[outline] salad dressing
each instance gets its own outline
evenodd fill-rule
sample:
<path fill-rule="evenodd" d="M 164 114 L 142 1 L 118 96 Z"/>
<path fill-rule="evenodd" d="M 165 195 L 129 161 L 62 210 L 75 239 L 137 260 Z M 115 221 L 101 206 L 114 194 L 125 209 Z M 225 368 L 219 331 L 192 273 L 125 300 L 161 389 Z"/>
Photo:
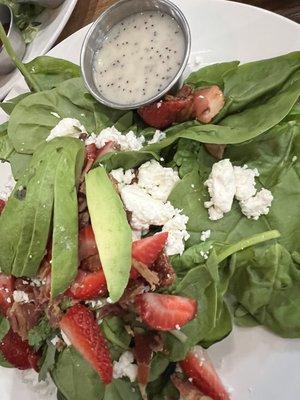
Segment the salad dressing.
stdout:
<path fill-rule="evenodd" d="M 127 17 L 113 27 L 108 33 L 103 45 L 94 55 L 94 65 L 93 76 L 96 87 L 107 100 L 124 105 L 132 105 L 150 99 L 168 86 L 180 68 L 184 55 L 185 44 L 182 30 L 175 19 L 168 15 L 160 12 L 147 11 L 142 13 L 138 13 Z"/>

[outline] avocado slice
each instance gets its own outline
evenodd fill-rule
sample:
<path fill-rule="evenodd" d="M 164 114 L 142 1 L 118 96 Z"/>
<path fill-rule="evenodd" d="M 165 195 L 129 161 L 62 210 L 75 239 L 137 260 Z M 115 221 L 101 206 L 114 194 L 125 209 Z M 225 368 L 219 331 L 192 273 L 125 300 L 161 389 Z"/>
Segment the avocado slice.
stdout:
<path fill-rule="evenodd" d="M 131 264 L 131 251 L 132 235 L 131 231 L 122 202 L 107 174 L 104 168 L 100 166 L 90 171 L 86 176 L 86 190 L 87 202 L 97 246 L 107 283 L 110 298 L 112 302 L 117 302 L 122 295 L 128 283 Z"/>
<path fill-rule="evenodd" d="M 57 167 L 54 185 L 54 201 L 53 224 L 52 254 L 51 275 L 51 297 L 54 298 L 63 293 L 70 285 L 76 276 L 78 267 L 78 211 L 77 186 L 82 168 L 84 159 L 84 147 L 82 142 L 75 139 L 68 138 L 68 144 L 62 151 L 62 156 L 59 161 Z"/>

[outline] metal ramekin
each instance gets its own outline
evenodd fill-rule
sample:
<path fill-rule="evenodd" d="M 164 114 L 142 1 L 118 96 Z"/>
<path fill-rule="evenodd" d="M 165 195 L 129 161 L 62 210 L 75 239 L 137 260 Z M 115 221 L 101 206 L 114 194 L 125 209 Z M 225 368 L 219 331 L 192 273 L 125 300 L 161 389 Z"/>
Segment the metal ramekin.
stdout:
<path fill-rule="evenodd" d="M 97 19 L 89 30 L 84 40 L 81 52 L 81 70 L 86 85 L 91 94 L 101 103 L 116 109 L 134 109 L 153 102 L 157 101 L 173 88 L 178 85 L 189 58 L 191 43 L 191 36 L 189 26 L 184 15 L 178 7 L 168 0 L 121 0 L 108 9 Z M 95 52 L 101 47 L 101 43 L 105 38 L 108 31 L 117 23 L 132 14 L 145 11 L 159 11 L 168 14 L 174 18 L 182 29 L 185 41 L 185 52 L 181 67 L 174 78 L 164 90 L 146 101 L 129 105 L 118 104 L 103 97 L 95 85 L 93 77 L 93 60 Z"/>
<path fill-rule="evenodd" d="M 14 23 L 13 18 L 13 14 L 11 10 L 8 6 L 0 4 L 0 20 L 2 24 L 9 24 L 9 29 L 7 35 L 16 54 L 18 58 L 22 59 L 25 53 L 26 46 L 24 40 L 20 31 Z M 9 73 L 16 68 L 8 55 L 3 45 L 0 48 L 0 75 L 4 75 Z"/>

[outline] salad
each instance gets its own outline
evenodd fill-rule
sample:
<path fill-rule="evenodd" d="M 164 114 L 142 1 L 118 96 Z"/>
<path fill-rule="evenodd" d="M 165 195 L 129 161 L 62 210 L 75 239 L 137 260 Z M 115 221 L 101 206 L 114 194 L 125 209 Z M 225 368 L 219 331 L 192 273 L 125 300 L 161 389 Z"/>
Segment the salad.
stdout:
<path fill-rule="evenodd" d="M 43 381 L 50 375 L 57 388 L 57 398 L 61 400 L 141 399 L 158 400 L 230 400 L 228 387 L 217 374 L 204 349 L 230 335 L 234 323 L 244 326 L 262 325 L 281 337 L 300 337 L 300 264 L 299 181 L 300 111 L 298 102 L 300 91 L 300 52 L 294 52 L 274 58 L 240 65 L 238 61 L 210 65 L 192 73 L 178 93 L 134 112 L 110 109 L 98 103 L 85 88 L 78 66 L 64 60 L 43 56 L 27 64 L 17 63 L 31 91 L 0 105 L 9 116 L 9 121 L 0 126 L 0 159 L 10 163 L 15 183 L 12 193 L 2 195 L 0 225 L 0 364 L 5 367 L 36 370 Z M 6 45 L 6 39 L 0 25 L 0 37 Z"/>

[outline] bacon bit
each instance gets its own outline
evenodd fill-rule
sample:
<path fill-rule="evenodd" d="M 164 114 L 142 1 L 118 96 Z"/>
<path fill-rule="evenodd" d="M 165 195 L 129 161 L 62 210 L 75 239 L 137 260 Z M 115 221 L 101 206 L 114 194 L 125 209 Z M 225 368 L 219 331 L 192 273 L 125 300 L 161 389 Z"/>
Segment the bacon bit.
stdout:
<path fill-rule="evenodd" d="M 227 145 L 223 144 L 210 144 L 206 143 L 204 145 L 209 154 L 210 154 L 215 158 L 219 160 L 223 159 L 222 158 Z"/>
<path fill-rule="evenodd" d="M 11 309 L 8 312 L 7 316 L 11 326 L 12 330 L 20 336 L 24 340 L 28 339 L 28 334 L 29 330 L 36 326 L 40 319 L 43 313 L 43 307 L 37 304 L 33 303 L 20 303 L 14 302 Z"/>
<path fill-rule="evenodd" d="M 165 287 L 169 286 L 173 284 L 176 278 L 176 274 L 172 266 L 169 261 L 169 257 L 163 252 L 165 251 L 161 252 L 158 258 L 152 266 L 152 270 L 157 273 L 159 280 L 158 286 L 161 287 Z"/>
<path fill-rule="evenodd" d="M 95 272 L 96 272 L 102 269 L 101 262 L 98 254 L 94 255 L 93 255 L 81 261 L 80 268 L 84 270 L 84 271 Z"/>
<path fill-rule="evenodd" d="M 137 261 L 134 259 L 132 259 L 132 265 L 139 273 L 150 285 L 152 290 L 154 290 L 159 283 L 159 277 L 157 273 L 149 269 L 148 266 L 141 262 Z"/>
<path fill-rule="evenodd" d="M 131 306 L 133 305 L 136 296 L 143 293 L 148 289 L 149 291 L 149 286 L 145 284 L 145 281 L 141 278 L 140 278 L 133 280 L 129 280 L 128 286 L 127 287 L 124 292 L 124 293 L 119 301 L 119 305 L 125 310 L 126 310 Z"/>
<path fill-rule="evenodd" d="M 144 387 L 147 385 L 149 378 L 151 362 L 154 354 L 154 352 L 158 352 L 163 350 L 163 343 L 162 339 L 159 334 L 152 332 L 143 333 L 135 333 L 135 343 L 134 352 L 135 358 L 137 362 L 138 368 L 138 383 Z"/>
<path fill-rule="evenodd" d="M 195 91 L 194 96 L 194 100 L 196 116 L 196 119 L 204 123 L 209 123 L 220 111 L 224 107 L 225 101 L 224 94 L 218 86 L 214 85 L 213 86 Z"/>
<path fill-rule="evenodd" d="M 174 374 L 170 377 L 174 385 L 178 390 L 180 393 L 181 397 L 185 399 L 186 400 L 212 400 L 210 397 L 206 396 L 191 383 L 188 381 L 184 381 L 183 378 L 182 380 L 178 374 Z"/>

